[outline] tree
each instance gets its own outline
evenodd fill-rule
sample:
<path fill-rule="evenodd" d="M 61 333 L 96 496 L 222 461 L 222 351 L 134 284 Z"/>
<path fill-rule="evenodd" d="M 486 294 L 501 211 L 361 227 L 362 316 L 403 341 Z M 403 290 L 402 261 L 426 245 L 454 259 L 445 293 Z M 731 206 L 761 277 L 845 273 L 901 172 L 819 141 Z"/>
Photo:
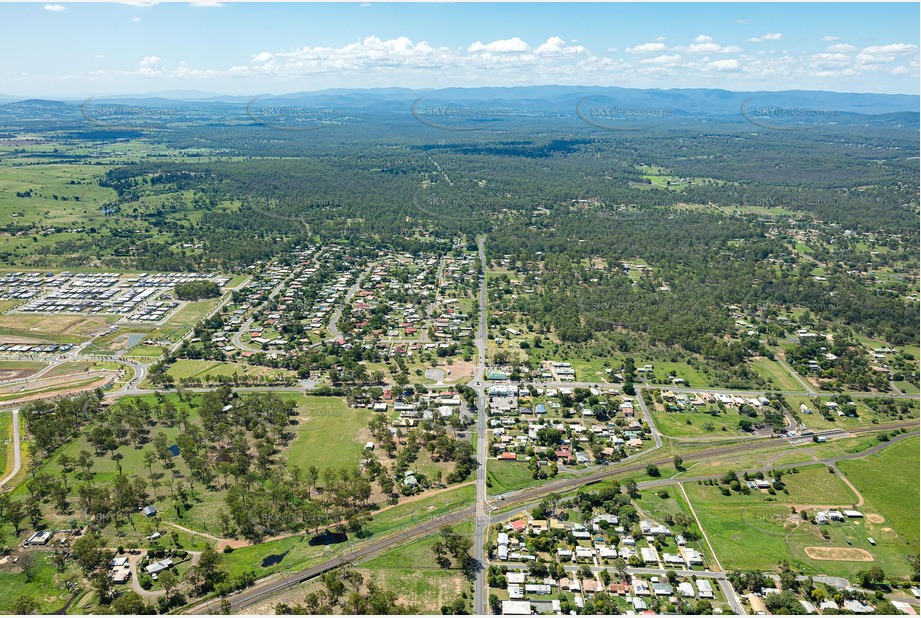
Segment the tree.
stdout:
<path fill-rule="evenodd" d="M 646 464 L 645 468 L 647 475 L 654 477 L 660 477 L 660 472 L 658 468 L 655 464 L 650 463 Z"/>
<path fill-rule="evenodd" d="M 635 499 L 639 496 L 638 487 L 637 483 L 633 479 L 628 479 L 623 483 L 623 487 L 629 497 Z"/>
<path fill-rule="evenodd" d="M 171 570 L 164 570 L 159 574 L 158 579 L 163 589 L 168 600 L 172 599 L 173 595 L 179 587 L 180 582 L 178 576 Z"/>
<path fill-rule="evenodd" d="M 856 574 L 862 586 L 867 588 L 871 588 L 879 585 L 885 582 L 886 576 L 882 568 L 878 566 L 873 566 L 865 570 L 860 571 Z"/>
<path fill-rule="evenodd" d="M 681 456 L 679 455 L 675 455 L 673 461 L 674 466 L 676 470 L 683 470 L 683 460 Z"/>
<path fill-rule="evenodd" d="M 27 615 L 32 613 L 38 608 L 38 604 L 34 598 L 28 595 L 20 595 L 14 602 L 10 609 L 13 615 Z"/>
<path fill-rule="evenodd" d="M 500 614 L 502 606 L 500 601 L 496 594 L 489 594 L 489 602 L 490 608 L 493 614 L 496 615 Z"/>

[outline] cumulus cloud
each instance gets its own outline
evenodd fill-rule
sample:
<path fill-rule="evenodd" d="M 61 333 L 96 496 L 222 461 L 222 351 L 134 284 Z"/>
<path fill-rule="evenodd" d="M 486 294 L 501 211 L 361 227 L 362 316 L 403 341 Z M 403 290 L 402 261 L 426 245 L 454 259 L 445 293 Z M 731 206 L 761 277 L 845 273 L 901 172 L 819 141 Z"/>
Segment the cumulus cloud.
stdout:
<path fill-rule="evenodd" d="M 138 73 L 141 75 L 151 76 L 162 75 L 164 71 L 164 64 L 161 58 L 157 56 L 145 56 L 139 63 Z"/>
<path fill-rule="evenodd" d="M 822 36 L 820 40 L 824 42 L 829 42 L 839 40 L 839 36 L 829 35 L 824 35 L 826 36 Z"/>
<path fill-rule="evenodd" d="M 404 37 L 384 38 L 369 36 L 336 46 L 307 46 L 291 49 L 253 49 L 245 61 L 223 66 L 196 66 L 183 62 L 168 64 L 157 55 L 147 55 L 131 70 L 98 70 L 80 74 L 100 78 L 112 75 L 191 82 L 196 79 L 258 84 L 269 83 L 323 86 L 376 85 L 449 85 L 478 76 L 474 83 L 504 85 L 544 83 L 591 83 L 653 87 L 665 80 L 678 86 L 746 88 L 771 86 L 822 87 L 844 87 L 836 79 L 866 75 L 885 75 L 895 81 L 914 79 L 918 77 L 917 45 L 901 43 L 881 44 L 858 49 L 846 43 L 830 44 L 827 48 L 793 53 L 771 46 L 747 54 L 737 47 L 723 45 L 703 33 L 686 45 L 668 45 L 658 38 L 623 49 L 603 49 L 598 52 L 554 35 L 542 42 L 515 37 L 443 46 Z"/>
<path fill-rule="evenodd" d="M 767 33 L 760 36 L 747 39 L 747 42 L 752 43 L 758 43 L 768 41 L 777 41 L 783 39 L 783 33 Z"/>
<path fill-rule="evenodd" d="M 698 35 L 693 41 L 691 45 L 684 49 L 691 53 L 733 53 L 740 52 L 741 48 L 734 46 L 723 46 L 715 43 L 712 37 L 708 35 Z"/>
<path fill-rule="evenodd" d="M 579 54 L 587 51 L 584 47 L 576 45 L 574 46 L 567 45 L 561 37 L 549 37 L 547 41 L 536 48 L 535 53 L 544 55 L 563 54 Z"/>
<path fill-rule="evenodd" d="M 861 51 L 862 54 L 873 55 L 882 55 L 907 53 L 918 49 L 918 46 L 911 44 L 898 43 L 893 44 L 864 47 Z"/>
<path fill-rule="evenodd" d="M 627 52 L 632 54 L 643 53 L 651 53 L 666 50 L 666 44 L 659 42 L 650 42 L 631 47 L 626 48 Z"/>
<path fill-rule="evenodd" d="M 706 67 L 719 71 L 727 71 L 738 70 L 740 65 L 739 60 L 732 58 L 734 59 L 724 59 L 708 62 Z"/>
<path fill-rule="evenodd" d="M 47 4 L 43 7 L 45 11 L 54 12 L 62 12 L 66 10 L 66 7 L 60 4 Z"/>
<path fill-rule="evenodd" d="M 497 40 L 487 44 L 484 44 L 479 40 L 469 46 L 468 51 L 476 53 L 477 52 L 504 53 L 523 52 L 530 51 L 530 46 L 517 36 L 510 39 Z"/>
<path fill-rule="evenodd" d="M 653 58 L 649 58 L 640 60 L 641 64 L 662 65 L 668 65 L 673 66 L 680 62 L 681 58 L 681 54 L 677 54 L 673 55 L 660 55 Z"/>

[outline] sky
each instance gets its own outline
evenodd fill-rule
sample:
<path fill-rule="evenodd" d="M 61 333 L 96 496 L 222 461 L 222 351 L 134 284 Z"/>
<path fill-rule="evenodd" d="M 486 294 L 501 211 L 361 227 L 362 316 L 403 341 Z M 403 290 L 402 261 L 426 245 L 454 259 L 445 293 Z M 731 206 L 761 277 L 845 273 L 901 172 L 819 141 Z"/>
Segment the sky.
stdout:
<path fill-rule="evenodd" d="M 326 88 L 488 86 L 560 84 L 663 88 L 719 88 L 737 91 L 807 89 L 840 91 L 919 94 L 919 3 L 626 3 L 594 4 L 382 3 L 300 4 L 124 2 L 120 3 L 41 2 L 0 4 L 0 95 L 70 97 L 186 91 L 242 95 L 320 90 Z"/>

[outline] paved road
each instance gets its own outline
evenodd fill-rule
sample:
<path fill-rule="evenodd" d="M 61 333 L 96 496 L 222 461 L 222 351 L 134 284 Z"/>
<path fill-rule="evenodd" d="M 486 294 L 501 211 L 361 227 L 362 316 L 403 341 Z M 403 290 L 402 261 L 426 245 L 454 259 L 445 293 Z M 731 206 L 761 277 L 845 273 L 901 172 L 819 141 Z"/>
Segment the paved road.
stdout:
<path fill-rule="evenodd" d="M 19 408 L 12 410 L 12 421 L 13 439 L 12 444 L 14 459 L 13 468 L 0 483 L 0 487 L 3 487 L 17 475 L 21 468 L 21 450 L 20 433 Z"/>
<path fill-rule="evenodd" d="M 274 576 L 258 582 L 252 587 L 228 597 L 233 611 L 240 611 L 325 572 L 370 556 L 420 537 L 435 533 L 444 525 L 458 524 L 477 516 L 475 507 L 469 506 L 449 514 L 434 518 L 391 535 L 360 546 L 343 556 L 332 559 L 305 570 L 283 576 Z M 565 493 L 586 485 L 589 481 L 583 477 L 551 482 L 530 490 L 518 492 L 514 500 L 508 500 L 504 507 L 514 506 L 516 510 L 499 515 L 494 514 L 486 518 L 477 518 L 477 526 L 486 526 L 505 521 L 516 512 L 533 508 L 541 498 L 552 492 Z M 917 436 L 918 431 L 907 434 L 902 434 L 885 443 L 881 443 L 864 452 L 817 460 L 811 460 L 775 466 L 771 469 L 799 467 L 858 458 L 877 453 L 887 446 L 902 440 Z M 748 450 L 748 445 L 721 448 L 702 453 L 688 455 L 684 461 L 724 456 L 728 454 Z M 589 479 L 594 480 L 642 469 L 644 464 L 636 464 L 629 466 L 620 467 L 610 466 Z M 641 489 L 664 484 L 674 484 L 718 477 L 718 475 L 706 477 L 666 479 L 639 483 Z M 216 613 L 219 607 L 219 601 L 214 600 L 187 608 L 186 613 L 201 614 Z M 880 431 L 886 427 L 876 426 L 862 431 Z M 644 569 L 636 569 L 637 574 Z"/>
<path fill-rule="evenodd" d="M 369 274 L 375 264 L 372 262 L 356 279 L 354 283 L 347 292 L 341 303 L 339 303 L 331 317 L 328 328 L 332 335 L 332 338 L 338 341 L 344 338 L 343 334 L 338 328 L 338 322 L 341 317 L 344 308 L 354 296 L 360 288 L 361 282 Z"/>
<path fill-rule="evenodd" d="M 657 429 L 652 415 L 647 408 L 642 396 L 642 392 L 638 390 L 636 397 L 635 397 L 650 429 L 650 431 L 654 439 L 656 448 L 662 448 L 662 442 L 661 437 Z"/>
<path fill-rule="evenodd" d="M 479 314 L 476 344 L 478 352 L 478 363 L 472 384 L 477 393 L 477 447 L 476 500 L 475 509 L 476 519 L 474 537 L 474 558 L 477 563 L 477 567 L 474 588 L 474 614 L 481 615 L 485 614 L 486 608 L 485 600 L 486 590 L 485 574 L 486 564 L 484 549 L 488 527 L 486 472 L 488 454 L 487 421 L 487 400 L 485 382 L 486 352 L 486 282 L 485 239 L 481 237 L 478 241 L 478 248 L 481 271 L 479 282 Z"/>
<path fill-rule="evenodd" d="M 670 385 L 653 384 L 647 383 L 637 384 L 637 388 L 659 388 L 677 393 L 704 393 L 749 396 L 763 395 L 768 392 L 782 394 L 788 396 L 808 397 L 846 395 L 852 398 L 890 397 L 896 399 L 919 399 L 920 395 L 912 394 L 881 393 L 871 392 L 847 392 L 783 390 L 771 388 L 759 390 L 726 389 L 699 387 L 678 387 Z M 533 383 L 538 387 L 559 388 L 583 388 L 598 387 L 602 389 L 619 388 L 621 384 L 602 381 L 576 382 L 572 381 L 542 381 Z"/>

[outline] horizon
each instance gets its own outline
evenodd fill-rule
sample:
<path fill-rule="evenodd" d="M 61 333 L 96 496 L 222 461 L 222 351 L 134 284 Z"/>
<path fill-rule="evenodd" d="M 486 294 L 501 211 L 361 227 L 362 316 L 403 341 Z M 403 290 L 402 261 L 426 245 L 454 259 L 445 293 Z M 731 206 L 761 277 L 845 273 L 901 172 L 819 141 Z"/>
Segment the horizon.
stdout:
<path fill-rule="evenodd" d="M 14 3 L 0 5 L 1 92 L 12 98 L 85 98 L 89 96 L 125 96 L 177 90 L 195 90 L 226 96 L 382 88 L 432 89 L 546 85 L 638 88 L 722 89 L 734 92 L 808 90 L 849 94 L 919 94 L 919 5 L 906 3 L 852 3 L 844 13 L 824 4 L 719 3 L 715 4 L 588 4 L 370 3 L 262 4 L 227 2 L 159 3 L 136 4 Z"/>
<path fill-rule="evenodd" d="M 897 96 L 912 97 L 921 100 L 921 93 L 892 92 L 844 91 L 802 88 L 795 88 L 780 90 L 739 90 L 720 88 L 677 87 L 673 88 L 589 85 L 546 83 L 514 86 L 445 86 L 436 88 L 392 86 L 381 86 L 361 88 L 334 87 L 310 90 L 275 92 L 251 92 L 234 94 L 193 89 L 173 89 L 143 92 L 78 93 L 67 95 L 50 94 L 46 95 L 18 95 L 0 92 L 0 97 L 10 98 L 5 104 L 35 100 L 52 101 L 66 103 L 85 102 L 93 98 L 135 98 L 139 100 L 161 98 L 165 100 L 195 102 L 236 102 L 234 101 L 221 101 L 220 98 L 237 99 L 268 97 L 278 98 L 297 95 L 311 95 L 336 92 L 369 93 L 386 91 L 433 92 L 448 90 L 510 90 L 536 88 L 598 89 L 615 88 L 626 90 L 671 92 L 676 91 L 722 91 L 735 94 L 749 94 L 825 93 L 846 96 Z"/>

